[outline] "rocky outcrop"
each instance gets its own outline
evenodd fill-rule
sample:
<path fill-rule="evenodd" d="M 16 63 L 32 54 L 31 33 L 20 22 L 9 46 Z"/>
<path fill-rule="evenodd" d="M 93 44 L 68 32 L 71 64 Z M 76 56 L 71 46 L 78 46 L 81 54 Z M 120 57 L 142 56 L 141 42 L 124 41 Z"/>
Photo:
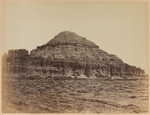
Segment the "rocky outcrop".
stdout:
<path fill-rule="evenodd" d="M 8 73 L 15 73 L 26 72 L 28 65 L 29 65 L 30 57 L 27 50 L 23 49 L 18 49 L 20 50 L 9 50 L 7 55 L 6 53 L 5 53 L 2 58 L 3 62 L 2 60 L 3 64 L 3 70 L 7 72 Z"/>
<path fill-rule="evenodd" d="M 11 50 L 4 56 L 6 59 L 7 64 L 9 63 L 15 67 L 17 66 L 22 68 L 24 66 L 24 70 L 29 70 L 28 69 L 36 72 L 43 76 L 59 76 L 63 75 L 68 76 L 74 76 L 79 77 L 77 76 L 92 77 L 106 77 L 117 76 L 121 77 L 130 76 L 139 76 L 144 74 L 144 70 L 141 69 L 133 66 L 131 66 L 123 62 L 121 59 L 114 55 L 108 53 L 102 50 L 94 43 L 90 41 L 83 37 L 81 37 L 76 34 L 72 32 L 66 31 L 60 33 L 47 43 L 41 46 L 39 46 L 35 49 L 31 51 L 30 55 L 29 55 L 27 50 Z"/>

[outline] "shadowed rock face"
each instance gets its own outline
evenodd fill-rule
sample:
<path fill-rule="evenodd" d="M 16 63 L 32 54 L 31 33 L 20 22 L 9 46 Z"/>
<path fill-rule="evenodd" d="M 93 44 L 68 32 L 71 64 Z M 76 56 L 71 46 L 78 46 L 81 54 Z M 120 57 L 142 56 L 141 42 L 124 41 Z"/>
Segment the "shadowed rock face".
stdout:
<path fill-rule="evenodd" d="M 18 71 L 22 72 L 26 70 L 26 72 L 29 71 L 39 74 L 42 76 L 52 76 L 56 75 L 56 76 L 60 75 L 82 77 L 105 77 L 116 76 L 120 77 L 133 76 L 139 76 L 144 74 L 144 70 L 129 65 L 125 63 L 120 59 L 116 56 L 108 53 L 100 49 L 99 48 L 96 44 L 90 41 L 83 37 L 81 37 L 76 34 L 72 32 L 66 31 L 60 33 L 47 43 L 41 46 L 39 46 L 35 49 L 31 51 L 30 55 L 29 55 L 27 50 L 22 49 L 18 50 L 10 50 L 7 55 L 6 53 L 3 57 L 3 61 L 5 59 L 6 63 L 4 65 L 8 66 L 8 62 L 11 67 L 10 71 L 16 68 L 15 70 L 19 68 L 25 68 Z M 8 67 L 6 67 L 7 71 Z"/>

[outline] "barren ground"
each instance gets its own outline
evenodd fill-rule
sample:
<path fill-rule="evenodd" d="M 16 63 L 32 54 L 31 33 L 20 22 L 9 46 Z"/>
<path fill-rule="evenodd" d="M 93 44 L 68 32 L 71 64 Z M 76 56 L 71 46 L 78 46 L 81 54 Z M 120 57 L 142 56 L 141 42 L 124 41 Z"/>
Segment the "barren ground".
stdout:
<path fill-rule="evenodd" d="M 19 77 L 14 75 L 10 75 L 7 79 L 3 79 L 3 112 L 12 112 L 35 113 L 90 113 L 148 113 L 148 79 L 138 80 L 118 80 L 86 79 L 63 79 L 43 78 L 31 79 L 23 77 Z"/>

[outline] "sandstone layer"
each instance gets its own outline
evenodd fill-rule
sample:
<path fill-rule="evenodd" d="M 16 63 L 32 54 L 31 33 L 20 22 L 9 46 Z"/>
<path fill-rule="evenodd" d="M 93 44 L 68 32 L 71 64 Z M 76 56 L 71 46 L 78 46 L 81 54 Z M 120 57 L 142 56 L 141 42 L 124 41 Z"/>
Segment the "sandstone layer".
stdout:
<path fill-rule="evenodd" d="M 30 52 L 30 55 L 26 49 L 9 50 L 8 53 L 3 55 L 3 69 L 8 73 L 30 74 L 31 76 L 36 75 L 43 77 L 67 76 L 74 77 L 82 77 L 86 78 L 88 77 L 92 78 L 101 77 L 99 78 L 106 77 L 110 77 L 129 78 L 135 76 L 141 76 L 145 74 L 144 70 L 141 69 L 137 67 L 124 63 L 121 59 L 116 56 L 112 54 L 110 54 L 100 49 L 99 46 L 83 37 L 79 36 L 75 33 L 67 31 L 65 31 L 60 33 L 52 39 L 47 43 L 41 46 L 39 46 L 35 49 Z"/>

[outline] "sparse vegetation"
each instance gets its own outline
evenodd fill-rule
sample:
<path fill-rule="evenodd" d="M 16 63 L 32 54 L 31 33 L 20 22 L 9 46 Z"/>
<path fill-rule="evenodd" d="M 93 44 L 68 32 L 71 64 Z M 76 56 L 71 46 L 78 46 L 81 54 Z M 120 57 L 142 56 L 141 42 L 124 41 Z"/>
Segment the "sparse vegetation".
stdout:
<path fill-rule="evenodd" d="M 74 79 L 72 78 L 68 79 L 64 79 L 61 77 L 48 78 L 34 77 L 16 77 L 12 76 L 7 78 L 5 75 L 6 79 L 5 84 L 5 91 L 4 89 L 5 98 L 4 102 L 8 106 L 3 106 L 3 112 L 15 112 L 46 113 L 82 113 L 86 112 L 91 113 L 143 113 L 148 112 L 148 79 L 140 80 L 115 80 L 93 79 Z"/>

